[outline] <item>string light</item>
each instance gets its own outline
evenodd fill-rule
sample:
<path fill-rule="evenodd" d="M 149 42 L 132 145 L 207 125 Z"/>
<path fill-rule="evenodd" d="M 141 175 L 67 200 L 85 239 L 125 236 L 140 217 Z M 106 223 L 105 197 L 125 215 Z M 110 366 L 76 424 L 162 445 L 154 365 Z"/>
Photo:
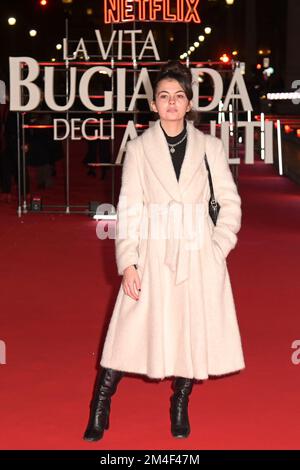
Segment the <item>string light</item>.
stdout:
<path fill-rule="evenodd" d="M 189 55 L 196 50 L 194 49 L 197 48 L 201 45 L 199 44 L 202 43 L 205 41 L 205 37 L 202 33 L 201 35 L 199 35 L 197 39 L 193 44 L 193 45 L 189 47 L 188 51 L 180 55 L 180 59 L 186 58 Z M 209 26 L 206 26 L 204 29 L 205 34 L 211 34 L 212 30 L 213 29 Z"/>

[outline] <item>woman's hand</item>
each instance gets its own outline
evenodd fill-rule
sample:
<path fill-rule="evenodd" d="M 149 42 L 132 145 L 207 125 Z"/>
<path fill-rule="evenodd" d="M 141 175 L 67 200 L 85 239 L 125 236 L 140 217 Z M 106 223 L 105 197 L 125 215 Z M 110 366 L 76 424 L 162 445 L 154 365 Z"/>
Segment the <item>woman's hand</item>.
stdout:
<path fill-rule="evenodd" d="M 135 300 L 139 300 L 139 292 L 141 289 L 141 285 L 140 280 L 137 269 L 132 265 L 127 267 L 124 271 L 122 283 L 125 294 L 128 295 Z"/>

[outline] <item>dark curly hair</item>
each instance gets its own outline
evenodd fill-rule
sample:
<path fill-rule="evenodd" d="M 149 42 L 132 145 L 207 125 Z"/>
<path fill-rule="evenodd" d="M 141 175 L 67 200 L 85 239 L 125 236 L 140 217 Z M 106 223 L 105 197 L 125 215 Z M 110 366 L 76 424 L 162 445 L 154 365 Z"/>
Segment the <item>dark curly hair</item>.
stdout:
<path fill-rule="evenodd" d="M 177 60 L 171 60 L 164 64 L 161 68 L 158 73 L 155 80 L 153 88 L 153 99 L 155 100 L 158 85 L 161 80 L 168 79 L 172 79 L 176 80 L 180 84 L 184 91 L 189 101 L 193 99 L 192 80 L 192 74 L 189 68 L 184 65 L 184 64 Z M 194 111 L 190 110 L 187 114 L 187 118 L 194 120 L 196 116 Z"/>

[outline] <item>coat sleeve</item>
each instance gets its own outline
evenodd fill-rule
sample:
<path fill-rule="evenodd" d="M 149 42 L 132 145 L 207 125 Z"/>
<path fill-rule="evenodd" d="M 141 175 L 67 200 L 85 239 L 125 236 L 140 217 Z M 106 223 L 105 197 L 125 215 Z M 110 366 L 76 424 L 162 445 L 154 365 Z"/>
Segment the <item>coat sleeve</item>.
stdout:
<path fill-rule="evenodd" d="M 215 155 L 211 170 L 215 197 L 221 208 L 220 209 L 216 225 L 214 227 L 212 239 L 220 248 L 225 258 L 235 246 L 237 242 L 237 234 L 241 227 L 241 199 L 238 193 L 237 188 L 232 175 L 226 155 L 223 143 L 220 138 L 210 138 L 214 148 L 213 152 Z"/>
<path fill-rule="evenodd" d="M 138 263 L 138 251 L 140 227 L 142 217 L 143 201 L 143 191 L 138 164 L 137 153 L 137 142 L 133 141 L 128 141 L 126 149 L 126 153 L 122 169 L 121 188 L 117 208 L 116 234 L 115 241 L 115 251 L 118 274 L 123 275 L 125 268 Z"/>

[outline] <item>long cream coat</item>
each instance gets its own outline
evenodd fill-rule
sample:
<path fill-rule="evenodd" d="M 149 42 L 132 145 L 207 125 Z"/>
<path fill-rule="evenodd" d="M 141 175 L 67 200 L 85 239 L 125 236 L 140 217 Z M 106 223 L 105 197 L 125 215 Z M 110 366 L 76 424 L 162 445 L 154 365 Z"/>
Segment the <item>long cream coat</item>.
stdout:
<path fill-rule="evenodd" d="M 121 284 L 116 300 L 106 337 L 100 362 L 101 366 L 129 372 L 144 374 L 151 378 L 163 379 L 168 376 L 181 376 L 200 380 L 207 379 L 209 375 L 221 375 L 243 369 L 245 365 L 226 258 L 237 242 L 237 236 L 241 223 L 241 201 L 226 158 L 222 140 L 202 133 L 188 120 L 187 127 L 188 134 L 186 152 L 178 182 L 174 170 L 166 140 L 158 120 L 140 136 L 129 142 L 123 166 L 121 190 L 117 210 L 117 226 L 115 243 L 118 272 L 121 276 L 127 266 L 137 264 L 141 282 L 140 297 L 137 301 L 125 294 Z M 195 209 L 197 202 L 203 208 L 192 239 L 173 237 L 171 209 L 176 207 L 181 209 L 182 221 L 188 212 L 187 207 Z M 205 151 L 210 166 L 216 198 L 221 207 L 216 227 L 214 226 L 207 209 L 210 192 L 204 157 Z M 160 204 L 162 208 L 159 223 L 170 228 L 171 236 L 159 237 L 148 236 L 157 213 L 150 211 L 151 204 Z M 126 214 L 130 236 L 122 238 L 119 228 L 120 220 Z M 137 203 L 141 209 L 132 210 Z M 189 245 L 198 240 L 199 245 Z"/>

